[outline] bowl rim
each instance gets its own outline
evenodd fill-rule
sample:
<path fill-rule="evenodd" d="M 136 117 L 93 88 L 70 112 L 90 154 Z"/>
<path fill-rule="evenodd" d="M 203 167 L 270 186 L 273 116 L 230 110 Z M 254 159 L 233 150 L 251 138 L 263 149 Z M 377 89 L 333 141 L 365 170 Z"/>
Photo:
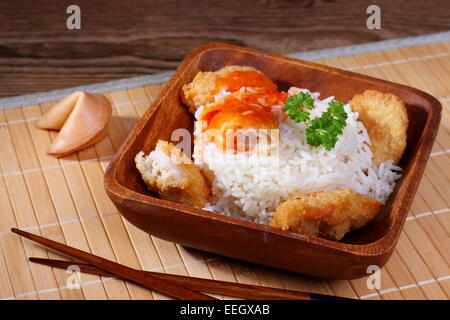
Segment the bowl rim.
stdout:
<path fill-rule="evenodd" d="M 145 204 L 173 210 L 179 213 L 188 214 L 250 229 L 257 232 L 267 232 L 296 241 L 300 241 L 338 251 L 361 256 L 377 256 L 390 252 L 395 247 L 414 197 L 404 197 L 408 194 L 415 194 L 425 169 L 425 165 L 418 166 L 418 164 L 427 162 L 436 136 L 441 118 L 442 106 L 436 98 L 425 92 L 408 86 L 377 78 L 312 62 L 274 54 L 268 54 L 260 51 L 239 46 L 217 42 L 213 42 L 196 47 L 188 53 L 172 76 L 135 126 L 116 153 L 106 170 L 104 183 L 106 191 L 117 198 L 123 200 L 131 200 Z M 145 194 L 134 191 L 121 184 L 116 177 L 116 168 L 129 148 L 134 142 L 142 127 L 156 110 L 167 95 L 173 88 L 182 74 L 186 73 L 191 62 L 207 51 L 216 49 L 235 50 L 260 56 L 274 58 L 287 62 L 298 64 L 318 70 L 335 73 L 344 74 L 352 78 L 370 83 L 375 83 L 393 86 L 418 96 L 429 103 L 431 107 L 427 114 L 427 118 L 421 135 L 419 139 L 419 146 L 412 155 L 411 166 L 407 172 L 417 172 L 418 176 L 414 179 L 411 177 L 400 186 L 396 197 L 393 201 L 390 215 L 394 218 L 388 231 L 381 237 L 375 241 L 365 244 L 357 244 L 345 243 L 283 230 L 271 226 L 243 220 L 235 217 L 227 216 L 182 204 L 157 198 L 149 194 Z"/>

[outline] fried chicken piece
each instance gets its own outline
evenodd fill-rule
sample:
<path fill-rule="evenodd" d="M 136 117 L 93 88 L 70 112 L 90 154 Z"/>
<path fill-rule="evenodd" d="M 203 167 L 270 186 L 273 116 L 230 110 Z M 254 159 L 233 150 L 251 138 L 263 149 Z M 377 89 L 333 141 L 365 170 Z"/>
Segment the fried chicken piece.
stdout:
<path fill-rule="evenodd" d="M 408 117 L 406 109 L 402 100 L 393 94 L 382 93 L 374 90 L 367 90 L 362 94 L 356 94 L 350 102 L 352 110 L 359 113 L 359 119 L 365 126 L 372 143 L 371 148 L 373 155 L 372 161 L 375 166 L 379 166 L 383 162 L 387 160 L 393 160 L 396 165 L 403 155 L 406 144 L 408 121 Z"/>
<path fill-rule="evenodd" d="M 249 87 L 262 88 L 268 90 L 276 90 L 276 86 L 270 79 L 257 69 L 247 66 L 227 66 L 215 72 L 199 72 L 190 83 L 183 85 L 181 93 L 181 98 L 184 104 L 188 106 L 189 112 L 194 113 L 201 105 L 205 105 L 214 102 L 214 96 L 219 93 L 224 89 L 229 92 L 233 92 L 237 91 L 242 87 Z"/>
<path fill-rule="evenodd" d="M 194 164 L 184 153 L 172 144 L 165 141 L 159 140 L 154 151 L 147 156 L 141 151 L 135 157 L 136 166 L 149 189 L 163 199 L 186 204 L 201 208 L 211 201 L 211 189 L 199 167 Z"/>
<path fill-rule="evenodd" d="M 307 195 L 301 194 L 296 197 L 286 201 L 278 206 L 270 223 L 271 226 L 308 235 L 316 236 L 337 241 L 341 240 L 344 236 L 348 232 L 362 227 L 374 218 L 380 210 L 382 204 L 378 201 L 358 193 L 350 189 L 342 189 L 344 190 L 326 191 L 317 192 Z"/>

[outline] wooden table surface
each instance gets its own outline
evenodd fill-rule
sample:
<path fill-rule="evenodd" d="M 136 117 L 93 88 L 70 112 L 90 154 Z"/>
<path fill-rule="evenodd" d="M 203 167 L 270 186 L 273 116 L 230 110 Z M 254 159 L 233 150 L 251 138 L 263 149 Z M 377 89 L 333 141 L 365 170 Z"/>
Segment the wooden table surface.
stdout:
<path fill-rule="evenodd" d="M 265 51 L 284 54 L 293 52 L 355 44 L 387 39 L 444 31 L 449 29 L 450 0 L 411 1 L 403 0 L 382 1 L 364 0 L 320 0 L 278 1 L 268 0 L 246 1 L 207 1 L 145 0 L 123 1 L 114 0 L 78 1 L 44 0 L 35 1 L 15 0 L 0 2 L 0 97 L 43 91 L 171 70 L 175 69 L 186 53 L 195 46 L 212 41 L 218 41 L 247 46 Z M 381 8 L 381 30 L 370 30 L 366 28 L 367 8 L 371 4 L 378 4 Z M 66 26 L 67 8 L 70 4 L 77 4 L 81 9 L 81 30 L 68 30 Z"/>

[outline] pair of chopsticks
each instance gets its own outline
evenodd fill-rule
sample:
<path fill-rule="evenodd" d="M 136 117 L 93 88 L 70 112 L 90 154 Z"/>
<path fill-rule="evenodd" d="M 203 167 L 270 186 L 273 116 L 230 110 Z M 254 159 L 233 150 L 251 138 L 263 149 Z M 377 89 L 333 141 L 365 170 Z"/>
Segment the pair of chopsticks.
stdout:
<path fill-rule="evenodd" d="M 78 265 L 81 272 L 103 276 L 114 277 L 132 281 L 151 289 L 178 299 L 195 300 L 214 300 L 216 299 L 199 291 L 216 294 L 256 300 L 265 299 L 305 300 L 330 299 L 346 299 L 330 296 L 275 288 L 213 280 L 154 272 L 150 272 L 134 269 L 89 253 L 43 237 L 14 228 L 11 228 L 12 232 L 38 243 L 75 258 L 87 262 L 85 263 L 77 263 L 66 261 L 38 258 L 31 257 L 29 261 L 57 268 L 66 268 L 71 265 Z"/>

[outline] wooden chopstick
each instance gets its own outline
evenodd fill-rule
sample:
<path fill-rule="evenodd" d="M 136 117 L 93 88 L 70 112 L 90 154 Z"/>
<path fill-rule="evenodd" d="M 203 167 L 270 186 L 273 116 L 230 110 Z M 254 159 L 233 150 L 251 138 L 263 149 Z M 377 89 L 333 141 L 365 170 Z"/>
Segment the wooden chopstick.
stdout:
<path fill-rule="evenodd" d="M 300 300 L 323 299 L 336 299 L 336 297 L 306 293 L 297 291 L 266 287 L 254 285 L 243 284 L 199 278 L 153 272 L 141 271 L 163 280 L 168 280 L 182 286 L 191 288 L 195 290 L 216 294 L 256 300 Z M 28 259 L 32 262 L 57 268 L 66 269 L 72 265 L 78 266 L 82 272 L 103 276 L 114 277 L 118 276 L 98 268 L 89 264 L 67 261 L 39 258 L 32 257 Z"/>
<path fill-rule="evenodd" d="M 63 253 L 86 262 L 107 271 L 124 279 L 127 279 L 138 283 L 146 287 L 178 299 L 195 300 L 217 300 L 212 297 L 187 288 L 166 280 L 161 279 L 152 275 L 120 264 L 89 253 L 43 237 L 14 228 L 10 231 L 19 235 Z"/>

